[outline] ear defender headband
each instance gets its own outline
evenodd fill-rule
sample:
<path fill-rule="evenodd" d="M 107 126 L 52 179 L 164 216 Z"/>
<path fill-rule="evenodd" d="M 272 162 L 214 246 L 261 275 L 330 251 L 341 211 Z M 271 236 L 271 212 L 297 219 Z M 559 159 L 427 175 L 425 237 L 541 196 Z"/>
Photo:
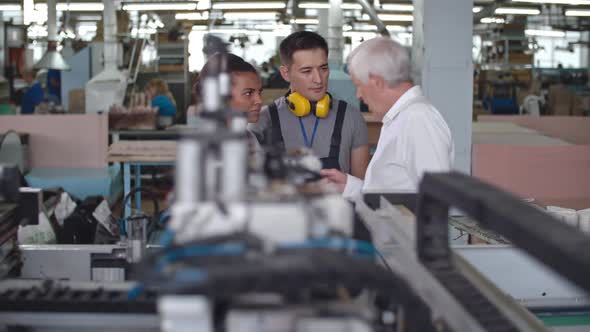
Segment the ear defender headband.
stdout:
<path fill-rule="evenodd" d="M 321 100 L 315 102 L 311 102 L 306 98 L 297 92 L 292 93 L 290 91 L 286 96 L 288 106 L 292 113 L 298 117 L 303 117 L 307 115 L 312 112 L 314 112 L 315 116 L 319 118 L 323 118 L 327 117 L 330 109 L 331 103 L 331 97 L 328 92 Z"/>

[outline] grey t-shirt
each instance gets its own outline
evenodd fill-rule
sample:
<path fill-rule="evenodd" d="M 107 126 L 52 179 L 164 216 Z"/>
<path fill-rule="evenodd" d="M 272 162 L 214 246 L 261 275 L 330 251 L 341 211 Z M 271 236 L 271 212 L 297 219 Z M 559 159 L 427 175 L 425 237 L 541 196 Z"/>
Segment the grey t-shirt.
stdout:
<path fill-rule="evenodd" d="M 351 105 L 347 104 L 342 130 L 339 160 L 341 171 L 346 173 L 350 173 L 351 163 L 351 151 L 361 146 L 368 144 L 368 132 L 366 124 L 359 110 Z M 300 149 L 306 147 L 304 138 L 298 118 L 288 108 L 285 97 L 281 97 L 274 101 L 278 109 L 279 119 L 285 147 L 288 151 Z M 337 111 L 339 100 L 335 99 L 332 102 L 332 107 L 326 118 L 319 119 L 318 126 L 312 149 L 319 158 L 324 158 L 329 156 L 330 146 L 332 135 L 336 120 Z M 267 131 L 271 130 L 272 124 L 269 111 L 268 106 L 264 106 L 262 110 L 258 122 L 253 124 L 249 124 L 249 128 L 258 138 L 267 137 Z M 315 115 L 309 114 L 301 119 L 305 128 L 308 140 L 311 141 L 311 138 L 316 119 Z"/>

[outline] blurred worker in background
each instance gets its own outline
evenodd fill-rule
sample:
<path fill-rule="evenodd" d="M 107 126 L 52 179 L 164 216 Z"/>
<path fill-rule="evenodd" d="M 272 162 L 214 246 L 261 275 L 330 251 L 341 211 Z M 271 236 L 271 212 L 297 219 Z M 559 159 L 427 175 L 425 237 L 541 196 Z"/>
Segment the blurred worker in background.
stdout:
<path fill-rule="evenodd" d="M 165 127 L 173 124 L 177 109 L 175 100 L 173 96 L 170 92 L 167 83 L 162 79 L 156 78 L 149 81 L 146 86 L 146 90 L 151 100 L 151 105 L 158 108 L 158 127 Z"/>
<path fill-rule="evenodd" d="M 26 82 L 28 86 L 22 97 L 21 108 L 20 114 L 34 114 L 36 106 L 43 102 L 44 98 L 44 92 L 40 82 L 35 79 L 36 75 L 35 71 L 31 69 L 25 69 L 21 74 L 24 81 Z"/>

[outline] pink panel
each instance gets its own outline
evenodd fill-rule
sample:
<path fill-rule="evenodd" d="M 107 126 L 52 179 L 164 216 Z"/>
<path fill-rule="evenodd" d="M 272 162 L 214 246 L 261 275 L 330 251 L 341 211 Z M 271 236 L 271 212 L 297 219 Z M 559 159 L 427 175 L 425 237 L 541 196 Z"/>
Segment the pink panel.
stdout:
<path fill-rule="evenodd" d="M 558 116 L 544 116 L 540 117 L 524 116 L 478 116 L 478 122 L 510 122 L 526 128 L 535 130 L 543 134 L 575 144 L 590 144 L 590 117 Z"/>
<path fill-rule="evenodd" d="M 525 198 L 531 197 L 543 202 L 552 203 L 572 201 L 583 202 L 590 202 L 590 149 L 590 145 L 554 146 L 524 146 L 485 144 L 474 144 L 472 152 L 472 174 L 481 179 L 496 185 L 508 191 Z M 575 206 L 573 208 L 583 208 Z"/>
<path fill-rule="evenodd" d="M 4 132 L 12 129 L 18 132 L 29 134 L 30 157 L 31 167 L 58 168 L 62 167 L 75 168 L 101 168 L 106 167 L 106 163 L 108 139 L 108 121 L 106 115 L 26 115 L 22 116 L 0 116 L 0 132 Z"/>

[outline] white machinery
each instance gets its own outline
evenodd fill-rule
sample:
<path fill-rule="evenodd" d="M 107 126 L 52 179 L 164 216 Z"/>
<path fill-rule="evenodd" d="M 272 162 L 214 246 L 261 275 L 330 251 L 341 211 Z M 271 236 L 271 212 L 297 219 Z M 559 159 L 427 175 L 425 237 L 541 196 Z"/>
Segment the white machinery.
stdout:
<path fill-rule="evenodd" d="M 103 0 L 104 8 L 103 22 L 104 26 L 104 70 L 94 77 L 86 84 L 85 91 L 85 108 L 87 113 L 108 112 L 111 105 L 122 105 L 123 103 L 128 82 L 128 73 L 118 70 L 117 65 L 117 39 L 116 34 L 117 30 L 117 26 L 115 6 L 115 1 L 111 0 Z"/>
<path fill-rule="evenodd" d="M 520 107 L 520 114 L 527 114 L 533 116 L 540 116 L 541 114 L 540 109 L 541 107 L 545 102 L 544 98 L 540 96 L 533 95 L 529 95 L 524 98 L 523 103 Z"/>

